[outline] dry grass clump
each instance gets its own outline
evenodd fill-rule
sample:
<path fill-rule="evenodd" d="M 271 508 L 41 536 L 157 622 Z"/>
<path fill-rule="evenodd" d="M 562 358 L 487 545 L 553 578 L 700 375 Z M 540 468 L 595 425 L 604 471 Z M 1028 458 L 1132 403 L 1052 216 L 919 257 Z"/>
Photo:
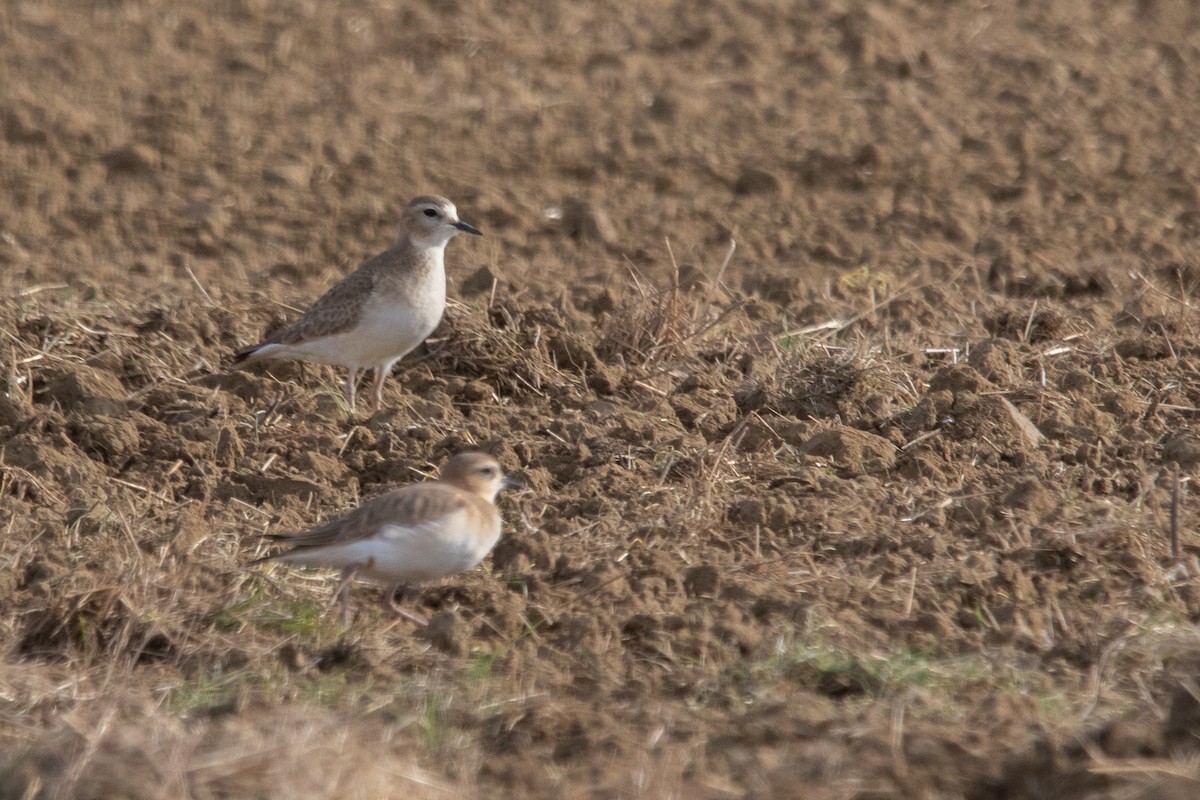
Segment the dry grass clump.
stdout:
<path fill-rule="evenodd" d="M 493 301 L 485 310 L 463 307 L 453 302 L 447 314 L 449 333 L 440 357 L 446 374 L 465 379 L 487 381 L 501 395 L 515 397 L 545 397 L 548 390 L 563 388 L 566 381 L 557 376 L 543 344 L 547 329 L 564 326 L 564 322 L 548 311 L 539 314 L 519 309 L 504 301 Z"/>
<path fill-rule="evenodd" d="M 882 357 L 876 349 L 836 347 L 817 343 L 806 345 L 787 337 L 780 345 L 786 347 L 776 373 L 772 401 L 780 412 L 800 418 L 832 419 L 840 417 L 843 421 L 874 420 L 897 408 L 916 403 L 919 398 L 917 387 L 903 377 L 892 360 Z"/>
<path fill-rule="evenodd" d="M 631 291 L 606 319 L 600 334 L 597 354 L 606 360 L 619 360 L 630 365 L 647 365 L 672 361 L 691 354 L 702 337 L 725 321 L 741 305 L 738 299 L 719 308 L 712 302 L 710 294 L 699 287 L 685 288 L 681 285 L 680 269 L 668 240 L 666 244 L 672 267 L 671 282 L 667 287 L 655 287 L 631 270 Z M 713 281 L 714 286 L 721 286 L 721 279 L 735 251 L 735 243 L 731 240 L 726 256 Z"/>
<path fill-rule="evenodd" d="M 49 659 L 91 659 L 121 653 L 133 653 L 136 660 L 171 648 L 160 626 L 149 621 L 163 616 L 168 595 L 157 588 L 164 574 L 124 536 L 118 524 L 109 523 L 107 507 L 104 512 L 69 509 L 65 534 L 66 558 L 46 541 L 50 523 L 27 541 L 13 541 L 0 551 L 20 577 L 20 601 L 11 620 L 15 629 L 17 649 L 22 656 Z M 21 534 L 37 525 L 33 517 L 24 515 L 22 503 L 5 502 Z M 109 568 L 121 570 L 122 581 L 105 576 Z"/>

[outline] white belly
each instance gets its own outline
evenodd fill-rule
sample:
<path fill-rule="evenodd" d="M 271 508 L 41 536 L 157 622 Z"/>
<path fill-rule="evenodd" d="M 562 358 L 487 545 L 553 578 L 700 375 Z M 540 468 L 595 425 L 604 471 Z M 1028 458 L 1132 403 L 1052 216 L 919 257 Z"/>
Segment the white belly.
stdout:
<path fill-rule="evenodd" d="M 430 303 L 427 310 L 419 311 L 407 306 L 375 302 L 368 306 L 356 327 L 347 332 L 291 345 L 268 345 L 259 350 L 262 356 L 282 356 L 359 369 L 381 368 L 386 370 L 426 339 L 438 325 L 444 303 L 444 296 L 440 302 Z"/>
<path fill-rule="evenodd" d="M 357 564 L 359 576 L 385 583 L 418 583 L 469 570 L 483 560 L 499 539 L 500 527 L 499 520 L 487 530 L 470 535 L 462 529 L 462 512 L 447 518 L 416 526 L 385 525 L 371 538 L 282 555 L 280 561 L 338 568 Z"/>
<path fill-rule="evenodd" d="M 383 366 L 387 368 L 414 349 L 432 333 L 440 321 L 445 299 L 423 311 L 379 303 L 367 308 L 358 327 L 351 333 L 342 335 L 355 339 L 356 343 L 351 347 L 355 350 L 356 363 L 349 365 L 362 368 Z"/>

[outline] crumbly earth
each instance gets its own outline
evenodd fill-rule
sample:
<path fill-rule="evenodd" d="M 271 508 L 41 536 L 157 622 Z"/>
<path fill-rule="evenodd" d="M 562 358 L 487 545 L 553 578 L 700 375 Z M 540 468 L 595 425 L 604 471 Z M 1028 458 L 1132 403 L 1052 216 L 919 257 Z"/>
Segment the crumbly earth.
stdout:
<path fill-rule="evenodd" d="M 214 797 L 1179 798 L 1200 796 L 1200 588 L 1190 480 L 1200 467 L 1200 332 L 1193 303 L 1200 277 L 1200 12 L 1183 0 L 1066 0 L 1054 3 L 838 2 L 554 3 L 51 0 L 0 6 L 0 527 L 0 798 Z M 483 448 L 527 475 L 528 489 L 502 497 L 507 535 L 481 569 L 407 592 L 403 602 L 432 621 L 424 631 L 389 615 L 374 587 L 359 587 L 349 629 L 329 610 L 334 574 L 246 563 L 266 551 L 259 534 L 307 528 L 388 487 L 428 476 L 451 452 Z M 392 237 L 401 204 L 424 192 L 445 193 L 486 237 L 450 243 L 451 308 L 427 350 L 400 367 L 380 414 L 348 413 L 333 369 L 288 364 L 234 371 L 229 355 L 278 326 Z"/>

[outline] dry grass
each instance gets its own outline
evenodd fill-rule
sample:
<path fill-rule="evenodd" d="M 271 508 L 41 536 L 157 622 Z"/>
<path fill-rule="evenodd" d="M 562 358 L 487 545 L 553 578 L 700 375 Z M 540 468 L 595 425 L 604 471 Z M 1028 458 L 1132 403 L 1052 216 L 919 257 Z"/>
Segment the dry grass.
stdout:
<path fill-rule="evenodd" d="M 1168 485 L 1150 480 L 1114 512 L 1112 496 L 1079 495 L 1075 483 L 1030 490 L 1042 452 L 1025 451 L 1016 469 L 973 442 L 904 429 L 937 371 L 960 359 L 911 332 L 881 338 L 864 316 L 840 329 L 779 333 L 775 319 L 751 320 L 701 288 L 684 289 L 673 260 L 671 285 L 659 290 L 636 278 L 610 317 L 597 323 L 568 310 L 501 297 L 452 308 L 446 339 L 406 370 L 394 411 L 358 420 L 314 388 L 325 373 L 224 373 L 220 358 L 242 335 L 239 310 L 212 306 L 166 315 L 132 304 L 24 304 L 3 309 L 13 435 L 4 450 L 0 505 L 9 520 L 0 549 L 11 604 L 0 620 L 11 647 L 4 660 L 0 797 L 457 796 L 489 792 L 572 793 L 596 780 L 616 796 L 735 795 L 744 786 L 776 788 L 800 778 L 781 766 L 815 758 L 810 796 L 862 788 L 840 765 L 885 743 L 890 760 L 870 773 L 933 781 L 946 765 L 922 762 L 905 748 L 994 716 L 990 702 L 1012 705 L 990 744 L 1017 761 L 1026 724 L 1082 737 L 1130 707 L 1167 713 L 1172 655 L 1197 649 L 1194 637 L 1138 640 L 1127 620 L 1187 617 L 1190 574 L 1163 571 Z M 411 480 L 450 451 L 467 445 L 492 447 L 512 467 L 528 467 L 534 489 L 505 503 L 511 531 L 488 568 L 414 594 L 445 626 L 432 636 L 398 625 L 366 600 L 349 631 L 327 612 L 333 576 L 317 571 L 243 568 L 258 552 L 257 532 L 308 526 L 388 484 Z M 1060 375 L 1104 362 L 1112 349 L 1088 337 L 1030 342 L 1013 333 L 1018 361 L 998 388 L 1031 414 L 1066 416 L 1078 402 L 1056 388 Z M 894 443 L 901 460 L 920 457 L 953 476 L 941 482 L 874 475 L 840 476 L 800 455 L 814 425 L 847 427 Z M 1141 773 L 1100 749 L 1071 764 L 1132 793 L 1195 777 L 1187 761 L 1160 757 Z M 748 723 L 759 708 L 780 726 L 812 733 L 777 742 Z M 1174 421 L 1192 401 L 1166 391 L 1155 414 Z M 88 404 L 114 382 L 125 390 L 115 406 Z M 1046 375 L 1039 395 L 1024 385 L 1028 374 Z M 838 740 L 845 724 L 867 733 Z M 589 350 L 588 330 L 604 338 Z"/>
<path fill-rule="evenodd" d="M 428 755 L 405 738 L 395 736 L 395 726 L 377 718 L 352 717 L 322 708 L 282 708 L 187 722 L 134 698 L 119 698 L 119 689 L 98 701 L 67 713 L 52 730 L 40 732 L 34 741 L 10 746 L 7 761 L 0 769 L 0 797 L 88 800 L 110 798 L 220 798 L 224 797 L 375 798 L 394 796 L 398 792 L 413 798 L 460 797 L 470 786 L 427 771 Z"/>
<path fill-rule="evenodd" d="M 671 266 L 670 285 L 656 288 L 631 268 L 627 292 L 603 324 L 596 350 L 603 359 L 643 366 L 667 363 L 694 355 L 704 337 L 729 319 L 741 304 L 737 300 L 718 306 L 711 299 L 720 286 L 723 290 L 722 278 L 735 252 L 735 243 L 731 240 L 729 248 L 708 289 L 701 284 L 691 289 L 680 288 L 680 268 L 668 239 L 665 243 Z"/>

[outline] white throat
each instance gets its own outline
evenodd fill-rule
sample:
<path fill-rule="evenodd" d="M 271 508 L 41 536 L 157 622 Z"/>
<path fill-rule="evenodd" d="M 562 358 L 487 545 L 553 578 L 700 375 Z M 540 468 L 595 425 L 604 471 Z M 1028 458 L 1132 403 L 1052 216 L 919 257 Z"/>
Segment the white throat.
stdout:
<path fill-rule="evenodd" d="M 459 231 L 448 226 L 438 226 L 435 230 L 419 233 L 408 233 L 408 242 L 414 250 L 431 252 L 436 250 L 439 260 L 447 244 Z M 397 238 L 397 243 L 403 242 L 405 234 L 401 233 Z"/>

